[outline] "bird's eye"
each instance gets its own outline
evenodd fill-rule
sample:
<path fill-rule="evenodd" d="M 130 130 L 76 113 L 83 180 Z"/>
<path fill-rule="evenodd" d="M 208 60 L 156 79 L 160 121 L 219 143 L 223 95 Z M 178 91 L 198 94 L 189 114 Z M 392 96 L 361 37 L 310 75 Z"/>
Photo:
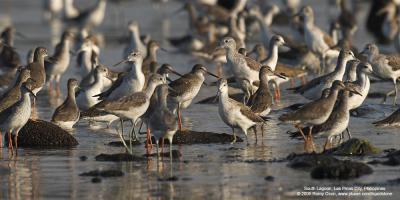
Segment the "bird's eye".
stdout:
<path fill-rule="evenodd" d="M 226 43 L 228 43 L 228 40 L 223 41 Z"/>

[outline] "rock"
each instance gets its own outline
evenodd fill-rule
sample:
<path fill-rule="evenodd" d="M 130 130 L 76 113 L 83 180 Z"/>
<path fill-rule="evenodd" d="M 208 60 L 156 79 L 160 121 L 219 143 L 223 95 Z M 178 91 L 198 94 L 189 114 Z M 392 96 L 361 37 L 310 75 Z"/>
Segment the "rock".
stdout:
<path fill-rule="evenodd" d="M 73 147 L 79 144 L 77 140 L 68 132 L 56 125 L 50 122 L 39 120 L 34 121 L 30 119 L 25 126 L 20 130 L 18 137 L 18 147 L 37 147 L 42 148 L 49 147 L 53 148 L 60 147 Z"/>
<path fill-rule="evenodd" d="M 360 176 L 373 173 L 373 169 L 366 164 L 358 162 L 347 160 L 343 161 L 336 158 L 331 155 L 321 154 L 292 154 L 288 156 L 289 163 L 288 166 L 295 169 L 300 169 L 310 171 L 311 177 L 317 179 L 348 179 L 360 177 Z"/>
<path fill-rule="evenodd" d="M 290 161 L 289 162 L 288 166 L 292 168 L 297 169 L 311 170 L 311 169 L 320 165 L 330 165 L 339 161 L 338 159 L 334 157 L 329 155 L 317 154 L 291 154 L 286 158 Z"/>
<path fill-rule="evenodd" d="M 369 162 L 369 164 L 380 164 L 390 166 L 399 166 L 400 164 L 400 150 L 395 150 L 397 151 L 392 151 L 388 152 L 388 154 L 383 158 L 387 158 L 387 159 L 382 161 L 380 160 L 374 160 Z"/>
<path fill-rule="evenodd" d="M 86 156 L 81 156 L 79 157 L 81 161 L 85 161 L 89 158 Z"/>
<path fill-rule="evenodd" d="M 177 132 L 174 136 L 173 140 L 173 144 L 202 144 L 223 143 L 228 143 L 232 142 L 234 136 L 229 134 L 223 133 L 201 132 L 194 131 L 188 130 L 184 130 L 182 131 L 177 131 Z M 242 142 L 244 141 L 240 137 L 236 136 L 236 142 Z M 153 144 L 155 144 L 155 140 L 153 136 L 152 139 Z M 164 140 L 165 144 L 169 144 L 168 140 Z"/>
<path fill-rule="evenodd" d="M 108 143 L 109 146 L 118 147 L 124 147 L 123 143 L 121 142 L 123 141 L 113 141 Z M 133 142 L 132 140 L 132 145 L 135 146 L 137 146 L 143 144 L 139 141 L 135 140 Z M 129 140 L 125 140 L 125 142 L 128 146 L 130 145 Z"/>
<path fill-rule="evenodd" d="M 146 158 L 133 155 L 126 153 L 120 153 L 118 154 L 101 154 L 95 157 L 95 160 L 98 161 L 103 161 L 120 162 L 143 162 L 148 160 Z"/>
<path fill-rule="evenodd" d="M 91 179 L 91 182 L 94 183 L 100 183 L 102 181 L 101 178 L 97 177 L 95 177 Z"/>
<path fill-rule="evenodd" d="M 101 170 L 103 171 L 97 170 L 92 170 L 94 171 L 85 172 L 80 174 L 79 176 L 92 176 L 99 177 L 97 176 L 104 177 L 117 177 L 124 176 L 124 173 L 122 171 L 118 170 Z"/>
<path fill-rule="evenodd" d="M 373 173 L 373 172 L 372 168 L 367 165 L 363 163 L 350 161 L 351 160 L 344 160 L 346 161 L 341 161 L 333 163 L 329 165 L 320 165 L 312 169 L 311 173 L 311 177 L 315 179 L 346 179 L 357 178 L 363 175 L 369 174 Z"/>
<path fill-rule="evenodd" d="M 392 166 L 396 166 L 400 165 L 400 150 L 398 150 L 393 152 L 387 153 L 389 154 L 385 156 L 388 158 L 389 159 L 385 161 L 381 164 Z"/>
<path fill-rule="evenodd" d="M 264 180 L 269 181 L 274 181 L 274 177 L 272 176 L 266 176 L 264 179 Z"/>
<path fill-rule="evenodd" d="M 343 156 L 357 156 L 372 155 L 381 153 L 381 150 L 370 143 L 369 141 L 361 139 L 355 138 L 351 138 L 353 139 L 348 140 L 345 142 L 336 147 L 326 151 L 325 154 L 329 154 Z"/>
<path fill-rule="evenodd" d="M 181 157 L 182 157 L 182 153 L 178 150 L 172 150 L 172 157 L 173 159 L 177 159 Z M 170 157 L 170 155 L 169 151 L 161 153 L 158 155 L 161 157 Z M 154 154 L 144 154 L 143 157 L 157 157 L 157 153 L 152 153 Z"/>

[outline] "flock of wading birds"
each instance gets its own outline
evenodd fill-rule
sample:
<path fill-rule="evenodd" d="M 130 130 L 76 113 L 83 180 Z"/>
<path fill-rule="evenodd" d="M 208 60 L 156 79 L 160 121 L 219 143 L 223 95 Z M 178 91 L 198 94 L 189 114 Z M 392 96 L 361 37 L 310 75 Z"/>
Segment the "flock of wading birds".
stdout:
<path fill-rule="evenodd" d="M 54 112 L 51 122 L 65 129 L 70 129 L 80 120 L 109 123 L 120 120 L 121 131 L 117 131 L 127 151 L 132 154 L 132 140 L 139 140 L 134 127 L 140 122 L 147 124 L 146 148 L 151 148 L 151 134 L 155 139 L 158 153 L 159 140 L 166 137 L 171 145 L 175 133 L 182 129 L 181 110 L 189 106 L 198 93 L 207 75 L 214 76 L 217 80 L 218 113 L 225 124 L 232 128 L 233 144 L 236 140 L 235 128 L 241 130 L 247 138 L 249 128 L 253 131 L 257 140 L 257 125 L 265 125 L 273 104 L 281 99 L 279 85 L 297 77 L 302 77 L 302 85 L 290 89 L 311 101 L 280 116 L 279 121 L 294 124 L 304 141 L 305 150 L 312 153 L 316 150 L 313 141 L 313 135 L 326 136 L 324 150 L 330 148 L 334 142 L 341 142 L 345 131 L 351 136 L 348 130 L 350 111 L 359 107 L 367 97 L 370 87 L 370 76 L 393 80 L 394 88 L 387 96 L 395 94 L 393 103 L 396 104 L 397 92 L 396 82 L 400 76 L 400 56 L 381 54 L 375 44 L 367 44 L 361 53 L 356 56 L 350 48 L 341 46 L 334 34 L 342 33 L 342 41 L 348 43 L 356 28 L 337 20 L 329 35 L 314 24 L 314 13 L 311 6 L 304 6 L 291 18 L 292 31 L 302 29 L 300 41 L 296 41 L 288 36 L 272 34 L 270 29 L 272 18 L 280 11 L 276 5 L 262 13 L 258 6 L 245 10 L 246 0 L 238 0 L 235 7 L 226 10 L 229 15 L 225 24 L 229 31 L 222 35 L 208 10 L 201 10 L 201 4 L 185 3 L 183 9 L 189 13 L 190 34 L 182 38 L 174 38 L 169 40 L 171 44 L 181 51 L 208 60 L 212 60 L 226 66 L 226 74 L 233 74 L 232 78 L 222 78 L 222 73 L 213 74 L 202 64 L 195 64 L 189 72 L 182 75 L 174 70 L 170 64 L 164 64 L 159 67 L 157 61 L 157 50 L 163 50 L 159 43 L 146 37 L 141 37 L 137 21 L 128 24 L 129 39 L 124 51 L 124 59 L 115 65 L 126 65 L 127 70 L 122 72 L 115 71 L 99 63 L 100 47 L 98 38 L 91 28 L 100 25 L 104 17 L 105 0 L 99 0 L 96 6 L 74 16 L 62 18 L 65 23 L 73 27 L 66 29 L 54 50 L 53 56 L 49 56 L 46 47 L 36 47 L 28 56 L 28 64 L 22 65 L 18 54 L 14 48 L 14 35 L 20 35 L 12 25 L 3 30 L 0 41 L 0 65 L 4 76 L 16 72 L 16 80 L 10 81 L 9 85 L 4 85 L 0 102 L 0 116 L 1 146 L 4 135 L 8 133 L 8 145 L 11 150 L 18 147 L 18 133 L 30 118 L 37 120 L 32 114 L 35 110 L 36 96 L 47 85 L 49 94 L 59 96 L 60 78 L 72 63 L 70 61 L 75 55 L 83 77 L 80 83 L 74 77 L 68 80 L 68 91 L 66 99 Z M 304 62 L 314 58 L 313 62 L 320 63 L 316 78 L 306 82 L 304 78 L 309 71 L 283 63 L 277 59 L 279 55 L 296 57 Z M 253 53 L 247 53 L 245 46 L 246 31 L 242 28 L 259 30 L 262 43 L 255 46 Z M 400 110 L 375 124 L 380 125 L 398 125 L 400 121 Z M 228 96 L 229 85 L 243 90 L 243 99 L 238 102 Z M 128 134 L 129 144 L 123 131 L 124 120 L 132 121 L 132 128 Z M 342 4 L 339 19 L 348 12 Z M 171 73 L 179 77 L 173 81 L 169 76 Z M 244 23 L 244 19 L 248 19 L 255 27 Z M 201 38 L 205 31 L 209 35 L 207 39 Z M 274 95 L 270 91 L 270 82 L 274 88 Z M 289 47 L 282 51 L 281 45 Z M 216 43 L 215 35 L 220 38 Z"/>

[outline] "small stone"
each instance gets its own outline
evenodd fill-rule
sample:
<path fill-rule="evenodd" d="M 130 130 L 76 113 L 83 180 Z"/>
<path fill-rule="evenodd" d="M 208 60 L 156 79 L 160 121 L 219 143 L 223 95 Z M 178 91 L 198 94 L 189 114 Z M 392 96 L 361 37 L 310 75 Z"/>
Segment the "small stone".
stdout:
<path fill-rule="evenodd" d="M 78 158 L 82 161 L 85 161 L 89 158 L 86 156 L 81 156 Z"/>
<path fill-rule="evenodd" d="M 266 176 L 264 179 L 264 180 L 269 181 L 274 181 L 274 177 L 272 176 Z"/>
<path fill-rule="evenodd" d="M 95 177 L 91 179 L 91 182 L 94 183 L 99 183 L 103 180 L 102 179 L 98 177 Z"/>

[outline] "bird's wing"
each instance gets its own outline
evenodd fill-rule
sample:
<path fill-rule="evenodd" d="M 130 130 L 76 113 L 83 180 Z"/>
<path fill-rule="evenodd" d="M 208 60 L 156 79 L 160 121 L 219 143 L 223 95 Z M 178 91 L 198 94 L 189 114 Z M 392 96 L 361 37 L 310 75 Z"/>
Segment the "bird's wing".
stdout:
<path fill-rule="evenodd" d="M 235 104 L 240 107 L 240 112 L 249 119 L 255 122 L 264 122 L 264 121 L 261 117 L 257 115 L 247 106 L 246 106 L 243 104 L 232 99 L 228 99 L 231 101 Z"/>
<path fill-rule="evenodd" d="M 263 111 L 269 108 L 272 104 L 272 96 L 268 93 L 264 92 L 264 93 L 259 92 L 261 93 L 256 92 L 249 101 L 250 103 L 250 107 L 253 112 L 258 113 Z"/>
<path fill-rule="evenodd" d="M 172 89 L 169 93 L 170 96 L 176 97 L 181 95 L 187 91 L 188 89 L 188 87 L 187 87 L 190 83 L 190 81 L 194 78 L 192 74 L 185 74 L 180 78 L 169 83 L 169 85 L 173 90 Z"/>
<path fill-rule="evenodd" d="M 136 92 L 131 95 L 127 96 L 125 96 L 116 100 L 110 101 L 104 101 L 103 106 L 104 110 L 127 110 L 131 108 L 132 107 L 136 107 L 141 105 L 145 103 L 147 99 L 145 94 L 142 92 Z M 99 105 L 101 103 L 100 101 Z"/>
<path fill-rule="evenodd" d="M 387 61 L 388 59 L 388 64 L 391 66 L 394 71 L 400 70 L 400 59 L 399 55 L 388 55 L 390 56 L 386 56 Z"/>
<path fill-rule="evenodd" d="M 255 60 L 249 57 L 246 56 L 244 57 L 248 67 L 253 70 L 258 71 L 260 70 L 261 66 L 261 64 Z"/>
<path fill-rule="evenodd" d="M 79 119 L 79 112 L 75 112 L 72 114 L 68 111 L 71 109 L 78 109 L 74 107 L 76 106 L 69 105 L 68 103 L 64 102 L 63 104 L 56 109 L 53 116 L 52 117 L 52 121 L 72 121 L 77 119 L 78 117 Z"/>
<path fill-rule="evenodd" d="M 313 79 L 307 83 L 303 86 L 296 90 L 294 91 L 297 93 L 301 93 L 301 94 L 310 89 L 313 87 L 314 87 L 318 85 L 323 81 L 326 76 L 327 75 L 324 75 Z"/>
<path fill-rule="evenodd" d="M 123 81 L 124 75 L 119 76 L 118 78 L 112 85 L 109 89 L 99 94 L 95 95 L 94 96 L 94 97 L 98 97 L 99 100 L 103 100 L 109 96 L 113 91 L 121 85 Z"/>

